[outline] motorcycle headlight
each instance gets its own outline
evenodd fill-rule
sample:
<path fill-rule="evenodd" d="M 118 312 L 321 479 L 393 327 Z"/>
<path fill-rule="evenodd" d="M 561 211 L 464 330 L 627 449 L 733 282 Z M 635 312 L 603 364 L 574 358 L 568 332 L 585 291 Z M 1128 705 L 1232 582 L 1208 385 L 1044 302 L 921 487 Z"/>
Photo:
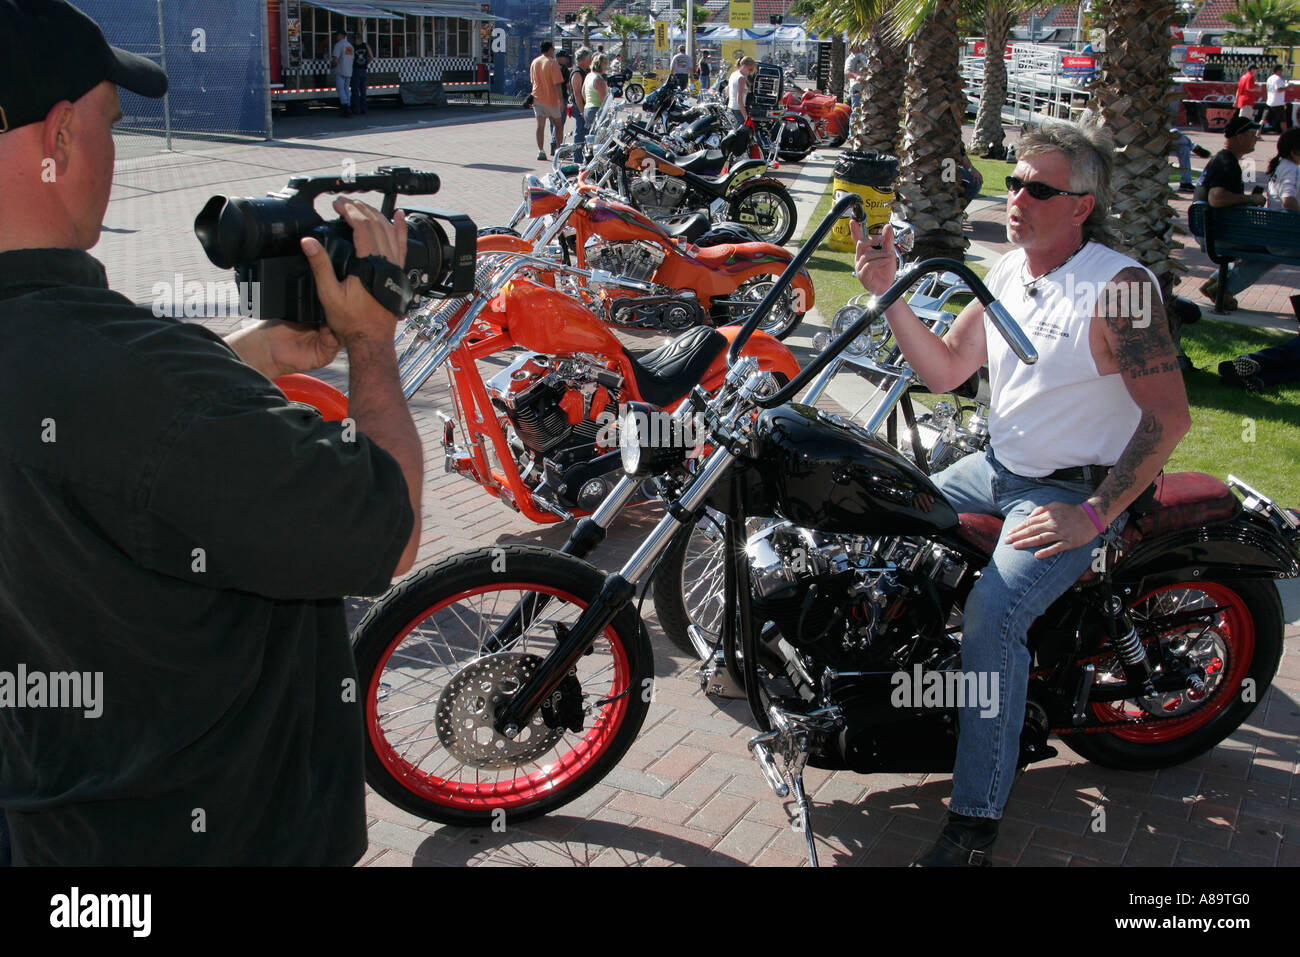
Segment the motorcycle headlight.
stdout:
<path fill-rule="evenodd" d="M 858 320 L 864 311 L 860 306 L 846 305 L 836 312 L 831 323 L 831 336 L 836 338 Z M 854 357 L 860 357 L 866 355 L 873 350 L 874 345 L 871 326 L 845 347 L 844 353 Z"/>
<path fill-rule="evenodd" d="M 620 422 L 619 443 L 621 464 L 626 474 L 633 477 L 661 474 L 682 463 L 691 449 L 686 443 L 684 431 L 672 415 L 647 403 L 629 402 Z"/>

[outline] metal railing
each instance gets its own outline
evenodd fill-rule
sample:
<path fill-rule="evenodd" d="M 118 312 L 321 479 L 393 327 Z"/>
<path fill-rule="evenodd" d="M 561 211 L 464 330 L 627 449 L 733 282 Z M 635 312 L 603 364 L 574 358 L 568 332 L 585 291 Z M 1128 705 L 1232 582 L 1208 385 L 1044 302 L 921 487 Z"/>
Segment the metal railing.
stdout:
<path fill-rule="evenodd" d="M 1091 93 L 1074 77 L 1065 75 L 1062 56 L 1069 52 L 1058 47 L 1024 43 L 1012 44 L 1012 53 L 1007 59 L 1007 90 L 1002 112 L 1004 122 L 1017 125 L 1044 117 L 1075 119 L 1087 105 Z M 963 54 L 959 63 L 968 103 L 976 111 L 983 93 L 985 57 Z"/>

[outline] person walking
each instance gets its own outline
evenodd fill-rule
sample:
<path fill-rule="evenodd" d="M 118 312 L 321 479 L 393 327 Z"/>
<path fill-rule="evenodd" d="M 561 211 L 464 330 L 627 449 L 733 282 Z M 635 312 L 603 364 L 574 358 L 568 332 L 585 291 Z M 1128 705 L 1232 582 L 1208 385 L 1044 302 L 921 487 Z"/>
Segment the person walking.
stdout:
<path fill-rule="evenodd" d="M 584 90 L 586 78 L 589 74 L 592 60 L 592 51 L 584 46 L 576 52 L 576 64 L 571 74 L 569 85 L 573 103 L 572 107 L 575 121 L 574 146 L 584 145 L 588 126 L 585 116 L 586 107 Z"/>
<path fill-rule="evenodd" d="M 341 117 L 349 116 L 350 93 L 354 64 L 354 47 L 343 29 L 336 31 L 336 41 L 332 51 L 331 67 L 336 71 L 336 84 L 338 92 Z"/>
<path fill-rule="evenodd" d="M 1255 105 L 1257 98 L 1256 87 L 1255 66 L 1248 66 L 1238 82 L 1234 104 L 1238 110 L 1240 116 L 1250 121 L 1254 121 Z"/>
<path fill-rule="evenodd" d="M 352 37 L 354 53 L 352 78 L 350 86 L 352 111 L 367 114 L 367 81 L 368 67 L 373 55 L 368 42 L 358 33 L 354 33 Z"/>
<path fill-rule="evenodd" d="M 857 115 L 861 104 L 861 97 L 865 81 L 867 69 L 867 62 L 863 49 L 863 44 L 859 41 L 854 41 L 850 45 L 844 68 L 845 81 L 848 85 L 849 100 L 852 113 L 851 119 Z"/>
<path fill-rule="evenodd" d="M 547 160 L 544 142 L 545 129 L 549 120 L 552 131 L 552 151 L 561 127 L 564 99 L 563 75 L 555 58 L 553 43 L 548 40 L 541 43 L 539 56 L 531 62 L 529 71 L 533 101 L 532 108 L 537 121 L 536 130 L 536 141 L 538 148 L 538 160 Z"/>
<path fill-rule="evenodd" d="M 1274 65 L 1273 71 L 1266 82 L 1266 104 L 1268 109 L 1266 123 L 1270 132 L 1281 133 L 1285 128 L 1289 129 L 1291 125 L 1286 102 L 1286 90 L 1289 82 L 1283 75 L 1283 66 L 1279 63 Z"/>

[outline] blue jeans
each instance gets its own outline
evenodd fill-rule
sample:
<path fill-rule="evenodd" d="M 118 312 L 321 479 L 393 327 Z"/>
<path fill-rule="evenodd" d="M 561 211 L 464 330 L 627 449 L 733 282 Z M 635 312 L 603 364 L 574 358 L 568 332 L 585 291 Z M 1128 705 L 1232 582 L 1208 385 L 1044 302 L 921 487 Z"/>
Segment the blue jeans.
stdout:
<path fill-rule="evenodd" d="M 587 111 L 580 111 L 575 108 L 574 113 L 575 127 L 573 145 L 579 146 L 584 144 L 588 127 L 586 116 Z"/>
<path fill-rule="evenodd" d="M 355 68 L 352 76 L 350 85 L 351 95 L 351 106 L 354 111 L 366 112 L 366 89 L 368 68 Z"/>
<path fill-rule="evenodd" d="M 736 127 L 744 126 L 745 122 L 745 118 L 741 110 L 731 109 L 728 111 Z"/>
<path fill-rule="evenodd" d="M 340 107 L 344 112 L 348 111 L 350 98 L 351 76 L 345 76 L 340 74 L 336 76 Z"/>
<path fill-rule="evenodd" d="M 959 710 L 959 731 L 950 811 L 972 817 L 1000 819 L 1010 792 L 1019 759 L 1021 730 L 1024 722 L 1030 659 L 1025 637 L 1031 624 L 1090 567 L 1101 536 L 1080 547 L 1039 561 L 1030 549 L 1017 549 L 1001 540 L 1037 507 L 1059 501 L 1077 506 L 1092 494 L 1092 488 L 1082 483 L 1049 481 L 1018 476 L 1007 470 L 989 453 L 968 455 L 932 478 L 957 511 L 1005 516 L 1004 528 L 991 560 L 972 589 L 963 611 L 962 671 L 976 674 L 982 687 L 985 675 L 998 677 L 996 711 L 972 702 Z M 1127 519 L 1123 515 L 1110 526 L 1118 531 Z"/>
<path fill-rule="evenodd" d="M 1178 154 L 1180 173 L 1180 185 L 1189 185 L 1193 183 L 1193 171 L 1191 165 L 1191 158 L 1193 143 L 1186 134 L 1180 134 L 1178 138 L 1173 145 Z"/>
<path fill-rule="evenodd" d="M 1270 386 L 1300 380 L 1300 335 L 1278 345 L 1248 355 L 1261 365 L 1258 375 L 1265 386 Z"/>
<path fill-rule="evenodd" d="M 963 167 L 959 167 L 963 191 L 962 205 L 964 209 L 972 200 L 978 196 L 982 187 L 982 182 L 976 180 L 974 176 L 970 171 Z"/>
<path fill-rule="evenodd" d="M 1277 264 L 1254 260 L 1236 260 L 1229 269 L 1226 286 L 1228 293 L 1235 296 L 1260 280 L 1274 268 Z M 1274 255 L 1300 257 L 1300 249 L 1267 247 L 1266 251 Z M 1300 224 L 1300 217 L 1296 220 Z"/>

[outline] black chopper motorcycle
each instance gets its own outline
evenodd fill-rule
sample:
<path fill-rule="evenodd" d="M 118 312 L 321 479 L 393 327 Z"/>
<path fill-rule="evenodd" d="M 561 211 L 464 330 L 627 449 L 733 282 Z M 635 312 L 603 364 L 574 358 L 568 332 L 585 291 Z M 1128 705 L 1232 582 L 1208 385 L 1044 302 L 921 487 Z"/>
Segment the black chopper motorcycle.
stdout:
<path fill-rule="evenodd" d="M 713 397 L 697 391 L 669 417 L 633 405 L 625 411 L 618 438 L 625 475 L 592 517 L 580 524 L 562 552 L 530 546 L 479 549 L 444 559 L 408 580 L 373 607 L 354 635 L 354 652 L 365 693 L 368 783 L 386 798 L 418 816 L 465 826 L 542 815 L 575 799 L 613 769 L 636 737 L 653 695 L 653 664 L 648 636 L 634 602 L 672 538 L 707 506 L 725 514 L 726 608 L 718 641 L 725 665 L 739 680 L 759 731 L 749 748 L 778 797 L 793 794 L 812 863 L 817 858 L 801 772 L 807 766 L 858 771 L 951 771 L 956 739 L 954 710 L 891 702 L 892 675 L 920 671 L 941 681 L 960 667 L 962 605 L 995 544 L 1000 518 L 956 513 L 929 478 L 888 443 L 835 415 L 790 401 L 921 275 L 951 271 L 976 293 L 990 321 L 1025 363 L 1037 360 L 1031 342 L 968 267 L 945 259 L 930 259 L 910 267 L 794 379 L 782 386 L 739 354 L 745 340 L 840 215 L 865 216 L 858 197 L 845 196 L 835 206 L 730 346 L 727 383 Z M 1150 508 L 1133 516 L 1120 541 L 1111 541 L 1090 570 L 1037 620 L 1027 635 L 1032 661 L 1019 763 L 1050 757 L 1049 735 L 1058 735 L 1087 760 L 1116 769 L 1151 769 L 1179 764 L 1216 746 L 1250 714 L 1277 670 L 1284 635 L 1281 603 L 1271 579 L 1300 576 L 1300 521 L 1242 482 L 1180 473 L 1162 477 Z M 667 513 L 619 571 L 606 576 L 576 556 L 589 553 L 618 512 L 648 480 L 658 489 Z"/>

